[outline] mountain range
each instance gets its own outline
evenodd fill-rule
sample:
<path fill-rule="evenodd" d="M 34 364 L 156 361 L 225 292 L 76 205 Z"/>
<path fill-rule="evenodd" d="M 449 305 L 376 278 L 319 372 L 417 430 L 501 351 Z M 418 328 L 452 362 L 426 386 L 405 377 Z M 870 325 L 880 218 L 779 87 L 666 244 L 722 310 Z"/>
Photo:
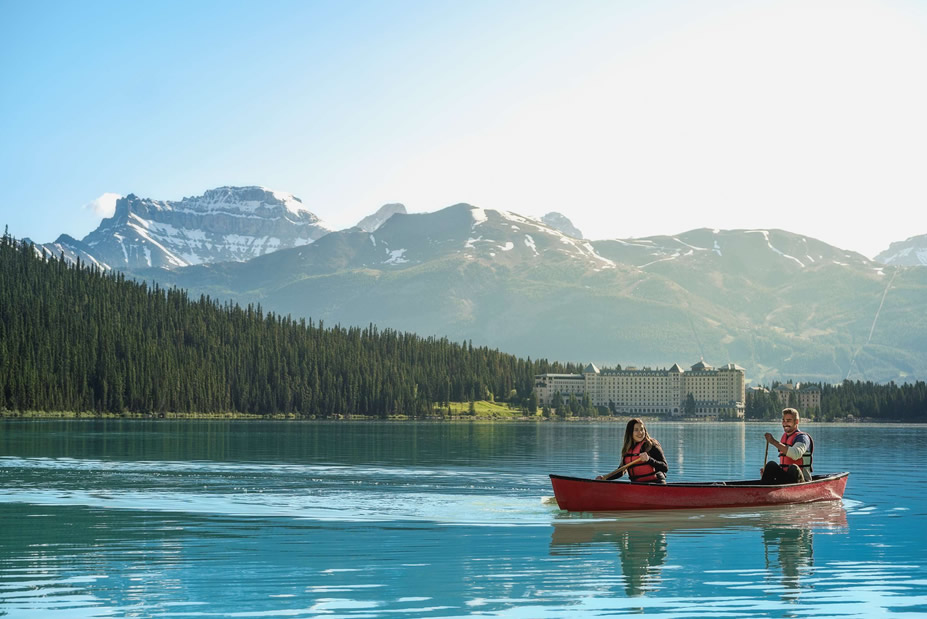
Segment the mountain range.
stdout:
<path fill-rule="evenodd" d="M 331 231 L 293 195 L 260 187 L 222 187 L 205 192 L 203 196 L 184 198 L 179 202 L 161 201 L 140 198 L 132 194 L 117 200 L 114 215 L 103 220 L 98 228 L 79 241 L 63 234 L 53 243 L 43 246 L 54 255 L 64 254 L 69 259 L 77 258 L 105 269 L 112 268 L 124 270 L 152 267 L 178 268 L 198 264 L 226 261 L 243 261 L 281 249 L 308 244 Z"/>
<path fill-rule="evenodd" d="M 923 380 L 927 375 L 927 268 L 881 263 L 784 230 L 693 230 L 680 235 L 621 240 L 585 240 L 564 215 L 554 213 L 539 219 L 462 204 L 423 214 L 408 214 L 402 205 L 389 205 L 354 228 L 330 232 L 291 195 L 252 187 L 222 188 L 177 203 L 157 202 L 129 196 L 118 202 L 115 215 L 80 242 L 63 237 L 47 248 L 57 255 L 63 247 L 89 262 L 124 270 L 134 276 L 243 304 L 258 303 L 266 310 L 345 325 L 369 324 L 485 345 L 518 355 L 567 361 L 659 367 L 704 360 L 717 365 L 733 362 L 746 368 L 749 380 L 766 384 L 774 380 L 838 382 L 846 378 L 881 382 Z M 917 255 L 923 236 L 890 247 L 893 260 Z"/>
<path fill-rule="evenodd" d="M 879 254 L 875 258 L 876 261 L 884 264 L 902 266 L 927 266 L 927 234 L 915 236 L 902 241 L 891 243 L 889 248 Z"/>

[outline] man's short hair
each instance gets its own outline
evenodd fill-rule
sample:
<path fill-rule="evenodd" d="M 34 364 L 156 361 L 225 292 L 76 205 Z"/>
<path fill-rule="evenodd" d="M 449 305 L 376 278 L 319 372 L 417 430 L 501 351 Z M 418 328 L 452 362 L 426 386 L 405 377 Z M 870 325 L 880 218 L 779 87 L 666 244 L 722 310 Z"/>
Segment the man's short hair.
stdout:
<path fill-rule="evenodd" d="M 798 410 L 794 408 L 786 408 L 782 410 L 782 415 L 790 414 L 794 416 L 796 420 L 796 421 L 800 419 L 800 416 Z"/>

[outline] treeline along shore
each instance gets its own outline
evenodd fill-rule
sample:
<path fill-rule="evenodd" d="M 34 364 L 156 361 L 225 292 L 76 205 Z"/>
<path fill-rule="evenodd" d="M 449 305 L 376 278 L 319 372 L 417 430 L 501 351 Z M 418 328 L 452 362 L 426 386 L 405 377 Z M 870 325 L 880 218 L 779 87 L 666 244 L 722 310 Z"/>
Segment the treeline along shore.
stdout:
<path fill-rule="evenodd" d="M 263 312 L 260 306 L 243 307 L 205 297 L 193 300 L 182 290 L 135 281 L 116 271 L 106 271 L 37 252 L 33 244 L 15 240 L 5 233 L 0 241 L 0 415 L 85 414 L 101 416 L 175 416 L 285 418 L 428 418 L 521 417 L 551 419 L 609 417 L 612 413 L 579 400 L 557 411 L 539 410 L 533 387 L 536 373 L 580 373 L 581 365 L 518 358 L 492 349 L 374 327 L 331 327 Z M 927 386 L 922 382 L 884 385 L 845 381 L 841 386 L 822 385 L 821 410 L 806 412 L 814 419 L 927 422 Z M 780 404 L 755 394 L 747 399 L 746 419 L 776 418 Z"/>
<path fill-rule="evenodd" d="M 869 381 L 852 381 L 846 380 L 839 384 L 803 383 L 804 387 L 815 386 L 821 390 L 821 406 L 801 411 L 802 417 L 815 421 L 882 421 L 920 423 L 927 423 L 927 384 L 923 381 L 899 384 L 894 383 L 880 384 Z M 748 390 L 745 412 L 746 420 L 779 420 L 783 404 L 775 395 L 767 391 Z M 793 395 L 787 405 L 800 409 Z"/>
<path fill-rule="evenodd" d="M 72 411 L 90 413 L 236 414 L 265 416 L 328 417 L 351 415 L 382 417 L 398 414 L 416 417 L 451 408 L 449 403 L 499 399 L 528 409 L 536 373 L 580 371 L 576 365 L 518 358 L 495 350 L 384 329 L 330 326 L 264 313 L 260 306 L 243 308 L 204 297 L 192 301 L 184 291 L 133 281 L 123 274 L 65 262 L 63 258 L 37 254 L 34 245 L 4 235 L 0 243 L 0 411 Z"/>

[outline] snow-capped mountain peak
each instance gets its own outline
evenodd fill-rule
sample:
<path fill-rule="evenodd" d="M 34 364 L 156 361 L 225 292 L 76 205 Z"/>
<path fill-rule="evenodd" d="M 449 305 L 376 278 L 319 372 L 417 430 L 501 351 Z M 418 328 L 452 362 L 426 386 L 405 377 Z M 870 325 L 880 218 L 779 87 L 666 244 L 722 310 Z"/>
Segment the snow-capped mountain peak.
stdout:
<path fill-rule="evenodd" d="M 362 219 L 355 226 L 367 232 L 374 232 L 388 220 L 393 215 L 397 213 L 403 214 L 407 213 L 405 206 L 400 203 L 384 204 L 377 212 Z"/>
<path fill-rule="evenodd" d="M 313 221 L 318 222 L 318 218 L 305 207 L 300 199 L 292 194 L 260 186 L 234 187 L 225 186 L 219 188 L 208 190 L 201 196 L 193 197 L 185 197 L 178 203 L 156 203 L 167 208 L 178 210 L 188 210 L 200 212 L 224 212 L 235 211 L 243 213 L 257 213 L 263 210 L 277 210 L 281 208 L 295 215 L 302 217 L 308 215 Z"/>
<path fill-rule="evenodd" d="M 927 234 L 924 235 L 914 236 L 902 241 L 892 243 L 888 249 L 882 252 L 875 257 L 876 261 L 887 265 L 898 266 L 927 266 Z"/>
<path fill-rule="evenodd" d="M 115 212 L 82 240 L 69 245 L 61 240 L 47 247 L 55 254 L 84 255 L 89 251 L 98 263 L 114 268 L 127 269 L 162 267 L 170 268 L 227 261 L 243 261 L 280 249 L 309 244 L 331 231 L 292 194 L 259 186 L 233 187 L 227 186 L 209 190 L 199 197 L 185 197 L 179 201 L 159 201 L 130 194 L 116 201 Z"/>
<path fill-rule="evenodd" d="M 555 260 L 567 260 L 595 271 L 615 268 L 615 263 L 597 252 L 590 242 L 572 237 L 537 219 L 504 210 L 486 209 L 461 202 L 432 213 L 421 213 L 392 218 L 365 240 L 364 247 L 373 247 L 379 258 L 371 262 L 365 252 L 357 261 L 368 266 L 388 265 L 392 267 L 420 264 L 441 255 L 459 255 L 465 259 L 512 268 L 533 264 L 541 255 L 556 256 Z"/>
<path fill-rule="evenodd" d="M 573 224 L 566 216 L 558 212 L 550 212 L 542 217 L 541 221 L 547 225 L 558 230 L 563 233 L 574 238 L 580 239 L 584 238 L 582 232 L 577 228 Z"/>

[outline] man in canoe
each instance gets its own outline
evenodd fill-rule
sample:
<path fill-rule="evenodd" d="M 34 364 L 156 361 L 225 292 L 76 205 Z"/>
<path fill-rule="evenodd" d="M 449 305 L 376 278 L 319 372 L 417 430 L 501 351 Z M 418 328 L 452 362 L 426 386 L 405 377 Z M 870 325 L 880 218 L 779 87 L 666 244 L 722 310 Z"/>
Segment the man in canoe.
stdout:
<path fill-rule="evenodd" d="M 622 450 L 622 465 L 607 475 L 598 475 L 596 480 L 610 480 L 620 478 L 627 471 L 632 482 L 666 483 L 666 475 L 668 468 L 663 450 L 658 441 L 650 436 L 642 420 L 635 418 L 629 421 L 626 428 Z"/>
<path fill-rule="evenodd" d="M 774 446 L 779 452 L 779 463 L 771 459 L 761 471 L 762 475 L 761 483 L 765 484 L 774 485 L 807 481 L 811 480 L 812 462 L 812 457 L 814 446 L 811 436 L 799 430 L 800 414 L 795 408 L 785 408 L 782 412 L 782 425 L 784 432 L 780 440 L 776 440 L 771 433 L 766 433 L 765 438 L 768 444 Z"/>

